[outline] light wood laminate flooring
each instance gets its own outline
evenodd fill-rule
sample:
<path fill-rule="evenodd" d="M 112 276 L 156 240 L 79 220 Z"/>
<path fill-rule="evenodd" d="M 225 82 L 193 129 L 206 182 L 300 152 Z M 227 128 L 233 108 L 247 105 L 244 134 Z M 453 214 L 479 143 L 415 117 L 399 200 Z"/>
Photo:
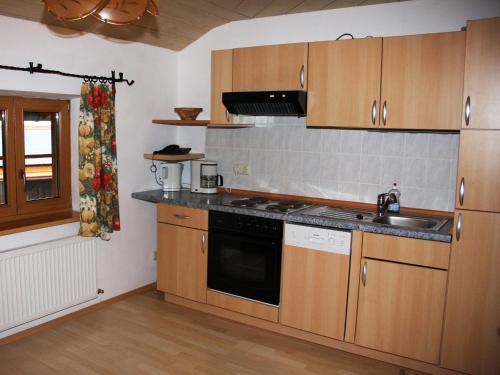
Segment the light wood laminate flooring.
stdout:
<path fill-rule="evenodd" d="M 382 362 L 351 354 L 241 324 L 164 302 L 157 292 L 149 292 L 143 295 L 138 295 L 62 323 L 9 344 L 0 346 L 0 375 L 49 374 L 69 374 L 73 375 L 116 374 L 152 375 L 169 374 L 238 374 L 245 375 L 268 374 L 303 375 L 326 374 L 351 375 L 400 374 L 399 368 Z M 407 370 L 405 374 L 418 374 Z"/>

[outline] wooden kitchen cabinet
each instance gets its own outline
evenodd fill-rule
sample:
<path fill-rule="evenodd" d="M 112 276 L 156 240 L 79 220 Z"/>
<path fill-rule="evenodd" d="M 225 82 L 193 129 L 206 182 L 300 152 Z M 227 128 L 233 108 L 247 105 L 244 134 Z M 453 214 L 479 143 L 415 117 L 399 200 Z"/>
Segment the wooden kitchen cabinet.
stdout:
<path fill-rule="evenodd" d="M 216 51 L 212 51 L 211 58 L 211 117 L 210 121 L 211 125 L 220 125 L 232 123 L 232 115 L 228 113 L 222 102 L 222 92 L 231 92 L 233 88 L 232 84 L 233 64 L 233 50 L 218 50 Z"/>
<path fill-rule="evenodd" d="M 296 43 L 290 44 L 253 47 L 245 48 L 238 48 L 233 50 L 233 91 L 237 92 L 252 91 L 289 90 L 306 90 L 307 86 L 307 65 L 308 43 Z"/>
<path fill-rule="evenodd" d="M 308 93 L 307 126 L 312 127 L 317 126 L 360 127 L 365 128 L 378 127 L 379 115 L 382 54 L 382 38 L 366 38 L 362 39 L 309 43 L 308 76 Z"/>
<path fill-rule="evenodd" d="M 349 274 L 349 256 L 293 246 L 284 245 L 280 314 L 280 323 L 284 325 L 289 326 L 343 341 L 346 316 L 347 293 Z"/>
<path fill-rule="evenodd" d="M 450 269 L 441 359 L 441 366 L 462 372 L 473 374 L 500 374 L 500 214 L 457 210 L 455 214 L 455 226 L 450 265 Z M 461 229 L 457 234 L 457 224 Z"/>
<path fill-rule="evenodd" d="M 422 266 L 441 269 L 448 269 L 450 253 L 450 243 L 418 239 L 372 233 L 364 233 L 363 237 L 362 254 L 364 257 Z"/>
<path fill-rule="evenodd" d="M 207 231 L 189 228 L 168 224 L 158 223 L 158 253 L 157 262 L 158 266 L 157 285 L 158 290 L 188 299 L 204 303 L 206 303 L 207 281 L 207 255 L 208 233 Z"/>
<path fill-rule="evenodd" d="M 500 68 L 500 18 L 493 18 L 489 19 L 467 21 L 467 32 L 463 105 L 462 128 L 485 129 L 500 129 Z M 467 122 L 465 116 L 469 117 Z"/>
<path fill-rule="evenodd" d="M 460 147 L 457 179 L 456 200 L 456 207 L 462 209 L 496 212 L 500 212 L 500 131 L 492 130 L 462 130 L 460 137 Z"/>
<path fill-rule="evenodd" d="M 447 271 L 430 268 L 363 258 L 362 263 L 361 281 L 359 291 L 358 312 L 356 326 L 355 343 L 362 346 L 435 364 L 439 362 L 439 358 L 446 290 Z"/>
<path fill-rule="evenodd" d="M 207 283 L 208 211 L 186 207 L 163 204 L 157 204 L 157 286 L 158 290 L 198 302 L 206 303 Z"/>
<path fill-rule="evenodd" d="M 461 122 L 465 50 L 465 32 L 448 32 L 443 33 L 390 37 L 383 39 L 382 73 L 381 104 L 381 115 L 380 126 L 396 129 L 441 130 L 459 130 Z"/>

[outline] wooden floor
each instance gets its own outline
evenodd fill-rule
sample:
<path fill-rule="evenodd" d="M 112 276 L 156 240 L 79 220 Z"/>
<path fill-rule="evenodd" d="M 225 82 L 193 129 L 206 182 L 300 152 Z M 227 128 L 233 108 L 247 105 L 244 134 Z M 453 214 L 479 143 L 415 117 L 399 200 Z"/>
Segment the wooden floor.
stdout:
<path fill-rule="evenodd" d="M 267 374 L 303 375 L 324 374 L 354 375 L 391 374 L 399 375 L 399 368 L 388 364 L 247 326 L 164 302 L 155 292 L 138 295 L 47 329 L 15 342 L 0 347 L 0 375 L 91 374 L 152 374 L 239 374 L 244 375 Z M 406 374 L 418 374 L 408 370 Z"/>

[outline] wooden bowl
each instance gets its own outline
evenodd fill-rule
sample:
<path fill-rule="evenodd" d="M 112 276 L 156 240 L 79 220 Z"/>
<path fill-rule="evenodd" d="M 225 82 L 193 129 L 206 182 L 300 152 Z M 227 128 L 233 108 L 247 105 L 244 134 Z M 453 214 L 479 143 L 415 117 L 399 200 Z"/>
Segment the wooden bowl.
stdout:
<path fill-rule="evenodd" d="M 174 111 L 177 113 L 181 120 L 195 120 L 196 118 L 203 110 L 202 108 L 186 107 L 177 107 L 179 108 L 174 108 Z"/>

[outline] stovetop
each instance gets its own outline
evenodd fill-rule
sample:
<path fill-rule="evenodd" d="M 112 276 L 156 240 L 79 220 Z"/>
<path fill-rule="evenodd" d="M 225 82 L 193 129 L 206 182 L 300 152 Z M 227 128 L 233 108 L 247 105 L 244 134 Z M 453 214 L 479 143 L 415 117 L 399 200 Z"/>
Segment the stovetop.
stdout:
<path fill-rule="evenodd" d="M 290 213 L 311 206 L 311 205 L 306 203 L 297 201 L 273 200 L 263 197 L 246 197 L 237 199 L 224 203 L 224 205 L 229 206 L 235 207 L 246 208 L 257 210 L 272 212 L 285 213 Z"/>

